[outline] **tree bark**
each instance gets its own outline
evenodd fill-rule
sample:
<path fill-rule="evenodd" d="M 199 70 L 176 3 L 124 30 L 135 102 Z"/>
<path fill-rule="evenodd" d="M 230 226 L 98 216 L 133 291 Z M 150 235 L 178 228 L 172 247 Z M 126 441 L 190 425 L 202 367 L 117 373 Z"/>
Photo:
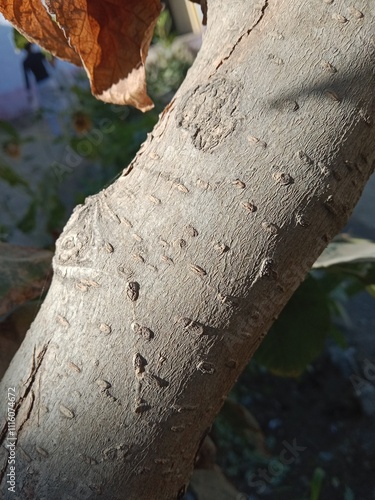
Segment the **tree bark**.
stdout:
<path fill-rule="evenodd" d="M 46 300 L 2 382 L 0 475 L 2 498 L 39 499 L 181 499 L 193 468 L 196 452 L 229 391 L 271 325 L 324 247 L 346 222 L 374 166 L 374 102 L 375 10 L 371 3 L 359 0 L 356 10 L 348 0 L 266 0 L 258 4 L 244 0 L 212 0 L 208 2 L 208 27 L 200 54 L 179 91 L 130 167 L 114 184 L 76 208 L 57 243 L 53 281 Z M 9 491 L 11 421 L 7 423 L 7 390 L 14 387 L 16 398 L 16 495 Z"/>

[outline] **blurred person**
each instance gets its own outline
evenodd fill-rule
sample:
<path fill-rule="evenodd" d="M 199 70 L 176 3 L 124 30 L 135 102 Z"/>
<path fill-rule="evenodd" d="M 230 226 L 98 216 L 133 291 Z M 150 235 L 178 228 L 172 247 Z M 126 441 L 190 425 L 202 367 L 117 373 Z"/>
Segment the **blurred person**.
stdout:
<path fill-rule="evenodd" d="M 62 132 L 58 117 L 59 112 L 64 108 L 58 83 L 53 77 L 53 67 L 48 62 L 42 52 L 33 50 L 33 44 L 28 42 L 24 48 L 26 55 L 23 61 L 23 66 L 26 88 L 28 95 L 29 101 L 32 99 L 30 73 L 34 76 L 39 106 L 41 107 L 52 134 L 56 137 L 60 136 Z"/>

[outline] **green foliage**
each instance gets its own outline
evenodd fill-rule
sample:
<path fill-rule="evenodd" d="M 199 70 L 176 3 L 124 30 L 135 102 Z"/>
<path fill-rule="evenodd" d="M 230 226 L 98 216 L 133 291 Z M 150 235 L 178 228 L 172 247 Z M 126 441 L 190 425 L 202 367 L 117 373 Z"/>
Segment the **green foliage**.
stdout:
<path fill-rule="evenodd" d="M 340 345 L 344 345 L 344 339 L 340 330 L 334 326 L 335 319 L 342 314 L 344 302 L 354 294 L 365 291 L 371 292 L 375 286 L 375 243 L 365 240 L 345 238 L 331 243 L 323 256 L 316 263 L 306 279 L 297 290 L 269 332 L 246 370 L 246 377 L 269 371 L 277 375 L 298 377 L 313 360 L 322 353 L 326 340 L 330 337 Z M 266 485 L 276 498 L 287 498 L 290 493 L 286 484 L 289 468 L 285 463 L 278 463 L 278 458 L 272 455 L 278 452 L 274 435 L 264 437 L 254 417 L 241 403 L 249 407 L 254 394 L 249 388 L 245 378 L 242 383 L 236 385 L 214 424 L 213 436 L 218 448 L 219 462 L 230 477 L 245 478 L 244 487 L 258 488 L 262 494 L 259 470 L 278 470 L 277 475 L 268 474 L 271 479 Z M 314 471 L 310 484 L 310 500 L 320 500 L 325 483 L 326 472 L 318 466 Z M 346 486 L 344 498 L 353 499 L 352 491 Z"/>
<path fill-rule="evenodd" d="M 345 486 L 344 496 L 344 500 L 354 500 L 354 494 L 352 490 L 347 486 Z"/>
<path fill-rule="evenodd" d="M 26 38 L 14 28 L 13 29 L 13 43 L 16 49 L 20 51 L 22 51 L 27 43 L 30 41 Z M 54 58 L 53 57 L 51 53 L 43 49 L 41 49 L 44 54 L 45 54 L 46 58 L 50 61 Z"/>
<path fill-rule="evenodd" d="M 155 108 L 150 112 L 144 114 L 130 107 L 111 105 L 99 101 L 93 97 L 85 80 L 78 81 L 71 89 L 73 96 L 73 103 L 69 113 L 69 121 L 71 125 L 64 138 L 69 144 L 73 151 L 86 162 L 91 161 L 100 166 L 100 172 L 85 184 L 81 193 L 77 193 L 76 202 L 82 202 L 85 197 L 98 191 L 113 180 L 122 170 L 128 166 L 151 130 L 158 121 L 159 115 L 168 101 L 182 82 L 194 58 L 187 49 L 173 43 L 174 36 L 170 32 L 170 26 L 171 22 L 169 13 L 165 10 L 159 20 L 157 34 L 158 44 L 152 47 L 153 52 L 150 56 L 151 62 L 147 64 L 148 82 L 148 90 L 155 103 Z"/>
<path fill-rule="evenodd" d="M 155 30 L 153 40 L 154 44 L 151 49 L 146 66 L 147 79 L 149 92 L 154 100 L 161 100 L 165 103 L 178 88 L 185 77 L 187 72 L 193 61 L 194 57 L 184 44 L 178 41 L 172 31 L 172 20 L 168 10 L 164 9 L 160 15 Z"/>
<path fill-rule="evenodd" d="M 153 44 L 160 43 L 164 43 L 168 42 L 171 43 L 175 38 L 175 36 L 172 32 L 172 19 L 168 9 L 164 9 L 161 13 L 156 24 L 153 37 Z"/>
<path fill-rule="evenodd" d="M 322 351 L 328 334 L 331 328 L 331 323 L 329 303 L 329 296 L 316 278 L 310 275 L 302 284 L 290 300 L 255 354 L 255 359 L 268 368 L 275 374 L 291 376 L 298 376 Z"/>
<path fill-rule="evenodd" d="M 51 169 L 41 168 L 45 173 L 31 188 L 29 183 L 17 173 L 16 162 L 26 162 L 22 145 L 28 140 L 7 122 L 0 122 L 0 145 L 9 158 L 9 162 L 0 161 L 0 179 L 16 190 L 22 190 L 28 198 L 26 210 L 20 214 L 9 214 L 14 222 L 12 226 L 5 224 L 1 233 L 1 239 L 11 238 L 15 228 L 29 235 L 43 224 L 47 239 L 52 243 L 61 230 L 68 216 L 73 204 L 82 203 L 86 197 L 101 190 L 110 183 L 130 164 L 139 148 L 158 120 L 158 115 L 181 83 L 193 59 L 189 52 L 174 43 L 175 37 L 171 30 L 172 22 L 168 11 L 164 10 L 159 18 L 151 56 L 152 61 L 148 66 L 149 77 L 151 81 L 148 86 L 148 90 L 155 103 L 154 110 L 144 114 L 130 107 L 110 105 L 95 99 L 91 94 L 86 76 L 82 73 L 77 76 L 73 85 L 68 90 L 69 95 L 68 104 L 61 118 L 64 123 L 63 136 L 50 145 L 52 159 L 57 147 L 63 151 L 63 156 L 51 161 Z M 22 49 L 27 41 L 22 35 L 14 31 L 14 43 L 18 49 Z M 74 165 L 68 160 L 74 155 Z"/>
<path fill-rule="evenodd" d="M 0 136 L 2 135 L 8 137 L 6 138 L 12 139 L 19 142 L 20 140 L 20 135 L 16 128 L 11 124 L 10 123 L 3 120 L 0 120 Z"/>
<path fill-rule="evenodd" d="M 11 166 L 0 159 L 0 180 L 5 181 L 10 187 L 20 186 L 27 189 L 30 188 L 28 184 Z"/>
<path fill-rule="evenodd" d="M 249 428 L 248 424 L 245 419 L 238 417 L 234 417 L 225 405 L 223 409 L 215 420 L 213 432 L 214 440 L 218 448 L 219 458 L 219 462 L 226 472 L 232 477 L 243 476 L 250 471 L 255 470 L 257 466 L 262 466 L 267 465 L 270 457 L 260 448 L 256 446 L 257 440 L 261 438 L 257 430 Z M 243 411 L 249 412 L 242 406 Z"/>
<path fill-rule="evenodd" d="M 13 42 L 15 46 L 18 50 L 22 50 L 28 42 L 28 40 L 14 28 L 13 29 Z"/>
<path fill-rule="evenodd" d="M 75 85 L 71 90 L 75 96 L 74 104 L 69 114 L 72 127 L 68 134 L 65 138 L 76 153 L 84 159 L 94 160 L 107 170 L 107 180 L 124 168 L 130 163 L 142 143 L 158 120 L 158 109 L 145 114 L 132 108 L 106 104 L 93 98 L 88 86 Z"/>
<path fill-rule="evenodd" d="M 20 155 L 20 151 L 22 140 L 20 135 L 15 127 L 6 121 L 0 120 L 0 147 L 5 156 L 9 158 L 18 158 Z M 0 158 L 0 178 L 11 186 L 20 185 L 26 185 L 26 182 L 20 178 L 4 160 Z"/>
<path fill-rule="evenodd" d="M 321 491 L 326 474 L 324 470 L 322 468 L 318 467 L 314 470 L 312 481 L 311 479 L 311 491 L 310 500 L 319 500 Z"/>
<path fill-rule="evenodd" d="M 167 43 L 161 44 L 154 48 L 157 57 L 151 58 L 146 68 L 147 74 L 148 87 L 151 95 L 154 99 L 162 99 L 166 96 L 170 97 L 170 93 L 176 91 L 180 85 L 193 61 L 193 57 L 189 50 L 181 43 L 176 42 L 172 44 Z"/>
<path fill-rule="evenodd" d="M 30 204 L 25 214 L 17 224 L 18 229 L 25 233 L 29 233 L 30 232 L 35 228 L 37 215 L 38 204 L 36 199 L 33 199 Z"/>
<path fill-rule="evenodd" d="M 334 325 L 334 319 L 341 316 L 345 318 L 343 305 L 351 296 L 362 291 L 367 291 L 374 297 L 375 283 L 375 244 L 366 240 L 352 239 L 344 239 L 332 243 L 328 248 L 324 257 L 320 258 L 307 278 L 297 290 L 284 309 L 255 354 L 254 359 L 275 374 L 285 376 L 299 376 L 312 361 L 322 352 L 327 338 L 331 337 L 340 345 L 344 345 L 344 339 L 341 333 Z"/>

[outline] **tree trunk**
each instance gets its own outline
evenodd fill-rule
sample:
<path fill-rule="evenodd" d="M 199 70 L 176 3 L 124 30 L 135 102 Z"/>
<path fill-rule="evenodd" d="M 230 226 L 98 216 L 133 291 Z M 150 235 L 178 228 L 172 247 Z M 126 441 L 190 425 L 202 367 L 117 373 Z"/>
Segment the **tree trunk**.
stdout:
<path fill-rule="evenodd" d="M 181 499 L 192 471 L 196 452 L 229 391 L 271 325 L 324 247 L 346 222 L 374 166 L 374 36 L 375 12 L 371 2 L 359 0 L 356 10 L 348 0 L 265 0 L 261 5 L 248 0 L 208 1 L 208 27 L 200 54 L 182 86 L 127 172 L 108 188 L 76 208 L 57 244 L 53 281 L 46 300 L 2 382 L 0 475 L 2 498 L 37 499 Z M 7 393 L 16 397 L 16 434 L 12 434 L 12 414 L 7 422 Z M 15 437 L 16 469 L 11 471 L 12 446 Z M 16 478 L 16 496 L 9 490 L 12 471 Z"/>

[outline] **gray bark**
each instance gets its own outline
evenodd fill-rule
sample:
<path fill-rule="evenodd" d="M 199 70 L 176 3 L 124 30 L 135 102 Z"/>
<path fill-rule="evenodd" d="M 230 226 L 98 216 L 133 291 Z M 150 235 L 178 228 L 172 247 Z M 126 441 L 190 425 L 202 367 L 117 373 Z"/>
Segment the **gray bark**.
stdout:
<path fill-rule="evenodd" d="M 374 38 L 375 10 L 372 2 L 358 0 L 355 10 L 349 0 L 267 0 L 258 4 L 244 0 L 208 2 L 208 27 L 200 54 L 183 85 L 132 164 L 132 171 L 75 210 L 57 244 L 53 283 L 40 312 L 2 382 L 0 474 L 2 498 L 39 499 L 180 499 L 191 474 L 197 449 L 229 391 L 271 325 L 320 252 L 345 223 L 374 167 Z M 9 429 L 6 424 L 6 396 L 8 387 L 15 387 L 17 435 L 16 496 L 7 491 Z"/>

